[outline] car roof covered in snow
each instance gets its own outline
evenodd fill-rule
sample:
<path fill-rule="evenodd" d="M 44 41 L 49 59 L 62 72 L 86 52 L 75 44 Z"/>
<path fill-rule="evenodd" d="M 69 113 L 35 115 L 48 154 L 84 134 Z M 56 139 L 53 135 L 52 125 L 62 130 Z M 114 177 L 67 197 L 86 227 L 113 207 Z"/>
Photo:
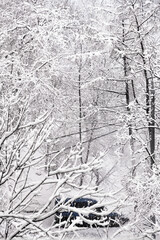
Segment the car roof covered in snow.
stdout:
<path fill-rule="evenodd" d="M 89 198 L 79 198 L 75 199 L 72 201 L 70 200 L 73 198 L 66 198 L 64 202 L 67 203 L 68 201 L 74 202 L 78 202 L 76 203 L 80 202 L 78 203 L 84 202 L 96 204 L 97 202 L 97 200 Z M 60 200 L 62 199 L 58 198 L 56 199 L 56 203 L 60 202 Z"/>

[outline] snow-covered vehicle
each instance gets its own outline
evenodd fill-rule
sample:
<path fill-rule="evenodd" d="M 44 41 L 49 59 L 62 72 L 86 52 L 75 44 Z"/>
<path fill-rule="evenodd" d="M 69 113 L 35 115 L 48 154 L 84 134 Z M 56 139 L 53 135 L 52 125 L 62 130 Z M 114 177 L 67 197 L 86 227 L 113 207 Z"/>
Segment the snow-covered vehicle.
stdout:
<path fill-rule="evenodd" d="M 129 218 L 126 217 L 122 215 L 115 212 L 111 212 L 111 213 L 107 215 L 107 221 L 109 221 L 109 226 L 112 227 L 119 227 L 119 226 L 124 224 L 129 221 Z"/>
<path fill-rule="evenodd" d="M 55 217 L 55 224 L 59 224 L 62 226 L 67 225 L 67 226 L 74 222 L 75 220 L 75 225 L 79 227 L 107 227 L 105 226 L 114 227 L 118 227 L 128 221 L 129 219 L 115 212 L 111 212 L 110 214 L 105 215 L 105 210 L 103 205 L 100 206 L 97 201 L 97 200 L 89 198 L 78 198 L 72 201 L 71 197 L 64 200 L 66 201 L 61 202 L 59 198 L 56 201 L 56 205 L 59 205 L 59 210 L 56 212 Z M 91 207 L 95 205 L 95 208 Z"/>

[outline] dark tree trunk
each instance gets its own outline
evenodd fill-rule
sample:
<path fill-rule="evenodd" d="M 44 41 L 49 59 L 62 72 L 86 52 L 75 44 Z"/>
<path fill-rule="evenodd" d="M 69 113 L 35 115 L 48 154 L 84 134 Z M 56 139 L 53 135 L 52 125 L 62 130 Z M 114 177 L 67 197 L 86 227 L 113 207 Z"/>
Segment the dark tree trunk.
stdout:
<path fill-rule="evenodd" d="M 150 93 L 151 97 L 149 98 L 151 98 L 150 103 L 150 115 L 149 126 L 149 130 L 150 146 L 151 162 L 151 168 L 153 168 L 153 166 L 155 163 L 155 95 L 154 82 L 152 77 L 151 82 L 151 89 Z"/>
<path fill-rule="evenodd" d="M 148 154 L 149 152 L 150 162 L 150 166 L 151 170 L 152 170 L 155 164 L 155 94 L 154 83 L 154 79 L 151 75 L 147 70 L 147 61 L 145 55 L 145 47 L 143 38 L 141 36 L 141 31 L 138 19 L 136 15 L 135 14 L 135 18 L 137 29 L 138 37 L 140 41 L 140 45 L 141 53 L 140 55 L 142 60 L 143 66 L 143 72 L 145 80 L 146 86 L 146 114 L 148 125 L 149 145 L 149 150 L 147 149 Z M 153 224 L 153 229 L 156 222 L 156 217 L 154 212 L 150 218 Z M 156 234 L 152 234 L 153 239 L 156 239 Z"/>
<path fill-rule="evenodd" d="M 132 114 L 131 113 L 131 110 L 129 106 L 130 102 L 130 92 L 129 90 L 130 86 L 130 82 L 127 78 L 125 84 L 125 91 L 127 110 L 128 115 Z M 134 143 L 132 127 L 132 123 L 130 121 L 128 124 L 128 128 L 130 140 L 130 144 L 132 153 L 133 156 L 134 148 Z M 128 71 L 129 67 L 128 69 L 127 57 L 125 53 L 123 56 L 123 64 L 124 76 L 126 79 L 128 75 Z M 125 24 L 123 19 L 122 22 L 123 35 L 122 39 L 124 46 L 125 44 Z M 132 159 L 132 167 L 134 167 L 135 163 L 135 161 L 133 157 Z M 133 170 L 132 173 L 133 175 Z M 131 86 L 132 88 L 132 85 Z"/>
<path fill-rule="evenodd" d="M 150 163 L 151 169 L 152 169 L 155 163 L 155 98 L 154 81 L 152 75 L 150 78 L 147 69 L 147 64 L 145 56 L 145 51 L 144 42 L 143 38 L 141 38 L 140 30 L 140 26 L 137 17 L 135 16 L 136 23 L 137 29 L 138 37 L 140 41 L 141 57 L 143 65 L 143 72 L 146 84 L 146 114 L 148 125 L 149 144 L 149 151 Z"/>

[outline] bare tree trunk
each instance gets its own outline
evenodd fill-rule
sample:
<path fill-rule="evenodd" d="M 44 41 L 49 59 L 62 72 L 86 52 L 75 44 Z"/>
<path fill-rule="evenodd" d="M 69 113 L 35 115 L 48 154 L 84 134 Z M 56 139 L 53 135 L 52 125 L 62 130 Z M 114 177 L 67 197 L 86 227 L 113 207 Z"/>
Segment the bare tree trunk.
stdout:
<path fill-rule="evenodd" d="M 80 151 L 80 161 L 82 165 L 83 163 L 82 148 L 82 98 L 81 83 L 81 76 L 82 62 L 82 58 L 80 58 L 78 73 L 78 91 L 79 107 L 79 135 Z M 80 180 L 80 186 L 82 186 L 83 182 L 83 174 Z M 80 44 L 80 49 L 82 55 L 82 44 Z"/>
<path fill-rule="evenodd" d="M 81 87 L 81 69 L 79 68 L 78 84 L 78 88 L 79 104 L 79 139 L 81 154 L 80 159 L 81 163 L 83 163 L 82 154 L 82 102 Z"/>
<path fill-rule="evenodd" d="M 87 146 L 87 151 L 86 156 L 84 162 L 85 163 L 89 162 L 88 161 L 89 156 L 90 152 L 91 145 L 93 137 L 94 129 L 95 125 L 94 127 L 94 123 L 92 123 L 92 125 L 90 135 Z M 85 174 L 83 173 L 81 177 L 81 181 L 80 184 L 82 185 L 84 180 Z M 97 179 L 98 171 L 98 169 L 97 171 L 97 175 L 96 173 L 95 175 Z"/>
<path fill-rule="evenodd" d="M 150 103 L 150 112 L 149 127 L 149 131 L 150 145 L 151 161 L 151 169 L 155 163 L 155 96 L 154 81 L 152 77 L 151 79 L 151 89 L 150 93 L 151 97 L 149 98 L 151 98 Z"/>
<path fill-rule="evenodd" d="M 144 41 L 142 37 L 141 36 L 141 31 L 138 19 L 136 15 L 135 14 L 135 18 L 137 29 L 138 37 L 140 41 L 141 57 L 143 65 L 143 70 L 146 86 L 146 114 L 148 125 L 149 145 L 149 151 L 147 150 L 148 154 L 149 152 L 150 162 L 150 167 L 152 170 L 155 164 L 155 96 L 154 81 L 152 76 L 148 76 L 149 74 L 147 70 L 147 61 L 145 57 L 145 50 Z M 153 213 L 150 218 L 154 226 L 156 222 L 156 217 L 154 213 Z M 152 235 L 153 239 L 156 239 L 156 234 L 153 233 Z"/>
<path fill-rule="evenodd" d="M 143 64 L 143 71 L 145 79 L 146 85 L 146 113 L 148 125 L 149 141 L 150 165 L 151 169 L 152 169 L 155 163 L 155 94 L 153 77 L 151 77 L 149 78 L 146 66 L 147 66 L 146 60 L 145 57 L 145 52 L 144 41 L 141 37 L 140 32 L 140 25 L 139 25 L 137 17 L 135 16 L 136 23 L 137 27 L 138 36 L 140 40 L 141 56 Z M 149 81 L 151 78 L 151 82 Z"/>
<path fill-rule="evenodd" d="M 127 111 L 130 116 L 131 112 L 129 105 L 130 103 L 130 98 L 129 85 L 129 81 L 126 79 L 125 85 L 126 101 L 127 107 Z M 132 153 L 131 153 L 133 156 L 134 148 L 134 141 L 132 133 L 133 133 L 132 129 L 132 125 L 130 122 L 128 128 L 129 126 L 128 132 L 129 130 L 130 144 Z M 128 73 L 127 62 L 127 58 L 126 54 L 124 54 L 123 59 L 123 65 L 124 75 L 125 79 L 127 77 Z M 122 40 L 124 44 L 125 42 L 125 24 L 123 19 L 122 22 L 123 35 Z M 132 158 L 132 167 L 136 166 L 135 165 L 135 160 L 136 159 Z"/>

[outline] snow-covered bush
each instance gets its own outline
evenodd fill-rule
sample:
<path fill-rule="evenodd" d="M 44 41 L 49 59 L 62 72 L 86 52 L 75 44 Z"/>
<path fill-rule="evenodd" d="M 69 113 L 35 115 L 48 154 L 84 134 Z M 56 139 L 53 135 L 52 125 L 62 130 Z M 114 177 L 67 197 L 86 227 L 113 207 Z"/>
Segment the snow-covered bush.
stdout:
<path fill-rule="evenodd" d="M 144 236 L 151 238 L 155 236 L 154 234 L 158 233 L 160 229 L 160 201 L 159 203 L 160 196 L 160 171 L 159 166 L 154 166 L 153 170 L 152 171 L 149 167 L 143 166 L 137 173 L 134 177 L 128 177 L 126 185 L 127 196 L 128 194 L 127 202 L 128 206 L 132 207 L 132 211 L 130 213 L 130 228 L 128 229 L 132 230 L 135 234 L 136 235 L 140 237 L 146 237 Z"/>

